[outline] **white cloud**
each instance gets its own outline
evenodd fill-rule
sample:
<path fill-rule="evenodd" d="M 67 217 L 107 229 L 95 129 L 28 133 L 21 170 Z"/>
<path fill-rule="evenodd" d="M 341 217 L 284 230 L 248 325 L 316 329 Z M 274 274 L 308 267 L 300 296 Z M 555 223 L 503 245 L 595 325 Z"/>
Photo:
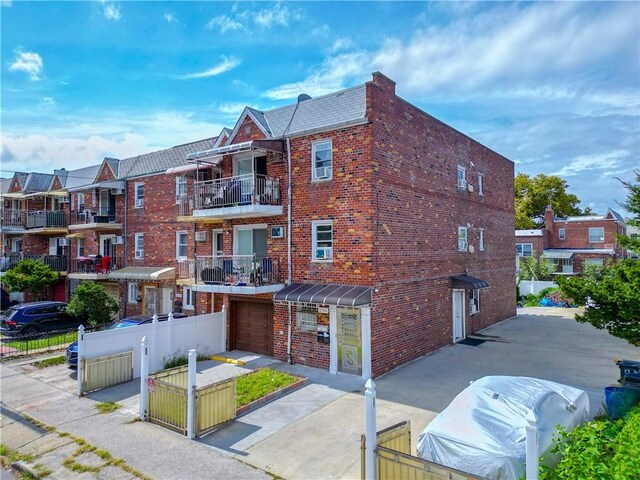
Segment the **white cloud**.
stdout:
<path fill-rule="evenodd" d="M 224 103 L 218 106 L 219 111 L 224 114 L 236 116 L 240 115 L 247 104 L 236 102 L 237 103 L 229 102 L 228 103 Z"/>
<path fill-rule="evenodd" d="M 270 29 L 274 27 L 289 27 L 291 22 L 300 20 L 304 17 L 300 9 L 291 9 L 286 5 L 277 2 L 269 7 L 256 10 L 243 10 L 237 3 L 233 5 L 229 14 L 221 15 L 211 18 L 207 23 L 205 28 L 211 30 L 218 28 L 221 34 L 231 31 L 240 30 L 248 30 L 251 24 L 263 29 Z"/>
<path fill-rule="evenodd" d="M 171 13 L 165 13 L 163 16 L 163 17 L 166 21 L 166 22 L 170 24 L 175 22 L 177 23 L 178 21 L 176 17 Z"/>
<path fill-rule="evenodd" d="M 56 105 L 58 103 L 51 97 L 44 97 L 42 101 L 43 105 L 48 107 L 52 107 Z"/>
<path fill-rule="evenodd" d="M 223 34 L 229 31 L 239 30 L 244 28 L 243 24 L 238 21 L 233 19 L 226 15 L 222 15 L 211 18 L 204 28 L 211 30 L 218 26 L 221 34 Z"/>
<path fill-rule="evenodd" d="M 631 152 L 624 150 L 617 150 L 600 154 L 590 154 L 577 156 L 555 173 L 553 174 L 563 177 L 568 177 L 575 176 L 585 171 L 590 171 L 599 170 L 602 175 L 612 171 L 617 171 L 623 160 L 627 159 L 631 156 Z"/>
<path fill-rule="evenodd" d="M 334 42 L 331 49 L 332 52 L 336 52 L 344 50 L 346 50 L 354 48 L 354 44 L 350 39 L 346 38 L 339 38 L 334 41 Z"/>
<path fill-rule="evenodd" d="M 120 6 L 113 3 L 103 3 L 103 13 L 106 19 L 117 21 L 122 18 L 120 11 Z"/>
<path fill-rule="evenodd" d="M 274 26 L 288 27 L 291 20 L 299 20 L 303 17 L 299 10 L 290 10 L 286 5 L 284 6 L 279 2 L 268 8 L 259 10 L 254 14 L 253 19 L 254 23 L 268 29 Z"/>
<path fill-rule="evenodd" d="M 44 67 L 42 58 L 37 52 L 24 52 L 19 49 L 14 52 L 16 56 L 13 61 L 9 66 L 9 71 L 14 72 L 21 71 L 29 75 L 30 79 L 35 81 L 41 79 L 40 75 Z"/>
<path fill-rule="evenodd" d="M 310 33 L 311 33 L 311 35 L 320 37 L 327 38 L 331 32 L 331 28 L 326 24 L 324 24 L 319 26 L 312 29 Z"/>
<path fill-rule="evenodd" d="M 234 69 L 241 64 L 240 60 L 233 57 L 222 56 L 222 61 L 218 64 L 208 69 L 201 72 L 191 73 L 190 74 L 178 75 L 177 78 L 182 79 L 192 79 L 213 77 Z"/>

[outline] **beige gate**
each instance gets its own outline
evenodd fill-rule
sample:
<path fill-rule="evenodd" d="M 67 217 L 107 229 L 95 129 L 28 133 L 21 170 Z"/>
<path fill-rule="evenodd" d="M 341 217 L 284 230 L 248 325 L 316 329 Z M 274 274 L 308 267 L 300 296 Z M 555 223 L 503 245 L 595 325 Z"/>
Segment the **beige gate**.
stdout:
<path fill-rule="evenodd" d="M 196 424 L 196 435 L 203 435 L 209 432 L 217 426 L 234 418 L 236 413 L 236 382 L 235 377 L 208 386 L 197 388 L 195 392 L 197 421 Z"/>
<path fill-rule="evenodd" d="M 187 366 L 182 366 L 154 373 L 149 376 L 148 385 L 149 388 L 147 413 L 149 422 L 155 423 L 180 433 L 186 434 L 187 428 Z"/>
<path fill-rule="evenodd" d="M 91 358 L 85 358 L 81 359 L 82 364 L 81 369 L 82 380 L 81 385 L 81 394 L 114 385 L 127 382 L 133 380 L 133 363 L 134 359 L 133 350 Z"/>

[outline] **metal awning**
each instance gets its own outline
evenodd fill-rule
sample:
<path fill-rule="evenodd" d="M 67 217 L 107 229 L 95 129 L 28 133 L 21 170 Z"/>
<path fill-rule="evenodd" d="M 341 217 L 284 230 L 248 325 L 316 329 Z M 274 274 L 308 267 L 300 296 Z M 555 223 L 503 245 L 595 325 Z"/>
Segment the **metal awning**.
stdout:
<path fill-rule="evenodd" d="M 165 174 L 170 175 L 183 174 L 187 173 L 194 172 L 200 168 L 208 168 L 211 166 L 216 166 L 220 164 L 222 160 L 222 156 L 215 159 L 216 160 L 204 162 L 196 160 L 195 163 L 188 163 L 190 164 L 170 168 L 165 171 Z M 202 163 L 207 163 L 203 166 Z"/>
<path fill-rule="evenodd" d="M 83 238 L 85 237 L 85 233 L 83 232 L 75 232 L 77 233 L 72 233 L 65 236 L 65 238 L 71 238 L 69 239 L 76 238 Z"/>
<path fill-rule="evenodd" d="M 574 255 L 574 251 L 561 251 L 545 250 L 542 254 L 543 259 L 544 258 L 551 259 L 569 259 Z"/>
<path fill-rule="evenodd" d="M 109 274 L 109 280 L 127 280 L 150 281 L 175 280 L 175 268 L 171 267 L 125 267 Z"/>
<path fill-rule="evenodd" d="M 452 289 L 464 289 L 468 290 L 483 289 L 489 288 L 489 284 L 486 280 L 479 279 L 466 275 L 460 275 L 456 276 L 452 276 Z"/>
<path fill-rule="evenodd" d="M 42 196 L 49 196 L 68 197 L 69 193 L 66 191 L 60 190 L 56 190 L 54 191 L 45 191 L 35 192 L 27 194 L 24 195 L 24 198 L 28 198 Z"/>
<path fill-rule="evenodd" d="M 352 307 L 368 305 L 372 302 L 371 294 L 372 288 L 370 287 L 349 285 L 293 283 L 278 292 L 274 295 L 273 301 L 282 301 L 296 303 L 310 303 L 324 305 L 350 306 Z"/>
<path fill-rule="evenodd" d="M 24 192 L 13 192 L 9 193 L 4 193 L 0 195 L 4 198 L 18 198 L 16 199 L 24 198 L 25 196 Z"/>
<path fill-rule="evenodd" d="M 253 141 L 244 142 L 215 148 L 199 152 L 190 153 L 187 157 L 188 160 L 198 160 L 215 158 L 221 156 L 228 155 L 250 151 L 256 149 L 268 150 L 282 153 L 284 150 L 284 142 L 281 140 L 251 140 Z"/>

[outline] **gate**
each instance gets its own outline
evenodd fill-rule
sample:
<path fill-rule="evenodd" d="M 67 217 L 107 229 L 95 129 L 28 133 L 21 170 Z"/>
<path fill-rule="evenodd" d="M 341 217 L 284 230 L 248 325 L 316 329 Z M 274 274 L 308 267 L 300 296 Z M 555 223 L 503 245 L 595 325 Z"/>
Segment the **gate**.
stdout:
<path fill-rule="evenodd" d="M 182 434 L 186 434 L 187 430 L 187 373 L 188 367 L 183 366 L 162 371 L 149 375 L 147 383 L 149 388 L 148 401 L 148 420 Z"/>
<path fill-rule="evenodd" d="M 82 394 L 110 386 L 131 381 L 133 378 L 133 350 L 108 355 L 81 359 L 82 364 L 81 369 L 81 392 Z"/>
<path fill-rule="evenodd" d="M 209 432 L 217 426 L 236 417 L 236 381 L 235 377 L 217 383 L 196 389 L 195 393 L 196 411 L 196 435 L 200 436 Z"/>

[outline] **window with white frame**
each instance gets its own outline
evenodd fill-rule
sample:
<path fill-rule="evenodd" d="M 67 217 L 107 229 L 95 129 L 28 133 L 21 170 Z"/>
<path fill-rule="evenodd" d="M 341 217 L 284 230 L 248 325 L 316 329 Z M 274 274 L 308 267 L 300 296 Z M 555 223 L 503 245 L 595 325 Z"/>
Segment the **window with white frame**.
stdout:
<path fill-rule="evenodd" d="M 181 260 L 187 259 L 187 249 L 188 231 L 177 231 L 176 234 L 176 259 Z"/>
<path fill-rule="evenodd" d="M 469 291 L 469 304 L 470 314 L 472 315 L 476 314 L 480 312 L 480 290 L 474 289 Z"/>
<path fill-rule="evenodd" d="M 187 180 L 186 176 L 176 176 L 176 203 L 181 203 L 182 199 L 186 197 L 187 191 Z"/>
<path fill-rule="evenodd" d="M 516 246 L 516 253 L 518 257 L 530 257 L 533 255 L 533 251 L 532 244 L 530 243 L 517 243 Z"/>
<path fill-rule="evenodd" d="M 483 251 L 485 250 L 484 233 L 484 229 L 479 229 L 479 251 Z"/>
<path fill-rule="evenodd" d="M 78 238 L 77 241 L 77 257 L 84 257 L 85 253 L 85 249 L 84 238 Z"/>
<path fill-rule="evenodd" d="M 142 233 L 136 233 L 134 237 L 135 257 L 135 259 L 143 259 L 144 257 L 144 234 Z"/>
<path fill-rule="evenodd" d="M 129 282 L 128 285 L 128 303 L 137 303 L 140 292 L 139 289 L 139 284 L 136 282 Z"/>
<path fill-rule="evenodd" d="M 77 210 L 81 212 L 84 211 L 85 207 L 85 200 L 84 193 L 79 192 L 78 194 L 77 192 Z"/>
<path fill-rule="evenodd" d="M 467 187 L 466 174 L 466 170 L 464 166 L 458 165 L 457 168 L 457 187 L 461 189 L 466 189 Z"/>
<path fill-rule="evenodd" d="M 308 332 L 317 332 L 317 306 L 314 304 L 309 304 L 299 303 L 296 307 L 296 326 L 297 330 Z"/>
<path fill-rule="evenodd" d="M 589 239 L 589 243 L 597 243 L 604 242 L 604 227 L 592 227 L 588 229 Z"/>
<path fill-rule="evenodd" d="M 478 195 L 483 196 L 483 186 L 484 174 L 479 174 L 478 177 Z"/>
<path fill-rule="evenodd" d="M 460 227 L 459 225 L 458 230 L 458 250 L 461 251 L 467 251 L 468 249 L 468 236 L 467 227 Z"/>
<path fill-rule="evenodd" d="M 560 228 L 558 231 L 558 236 L 559 240 L 565 240 L 566 231 L 565 228 Z"/>
<path fill-rule="evenodd" d="M 187 310 L 195 310 L 195 293 L 191 287 L 186 287 L 186 285 L 183 289 L 183 308 Z"/>
<path fill-rule="evenodd" d="M 142 183 L 135 183 L 134 186 L 134 200 L 135 200 L 134 204 L 135 208 L 142 208 L 144 205 L 144 184 Z"/>
<path fill-rule="evenodd" d="M 333 251 L 333 236 L 332 221 L 312 221 L 312 261 L 332 261 Z"/>
<path fill-rule="evenodd" d="M 312 143 L 312 180 L 327 180 L 332 178 L 332 140 L 323 140 Z"/>
<path fill-rule="evenodd" d="M 603 259 L 601 258 L 587 258 L 585 259 L 584 260 L 584 265 L 585 267 L 592 266 L 599 267 L 603 267 Z"/>

